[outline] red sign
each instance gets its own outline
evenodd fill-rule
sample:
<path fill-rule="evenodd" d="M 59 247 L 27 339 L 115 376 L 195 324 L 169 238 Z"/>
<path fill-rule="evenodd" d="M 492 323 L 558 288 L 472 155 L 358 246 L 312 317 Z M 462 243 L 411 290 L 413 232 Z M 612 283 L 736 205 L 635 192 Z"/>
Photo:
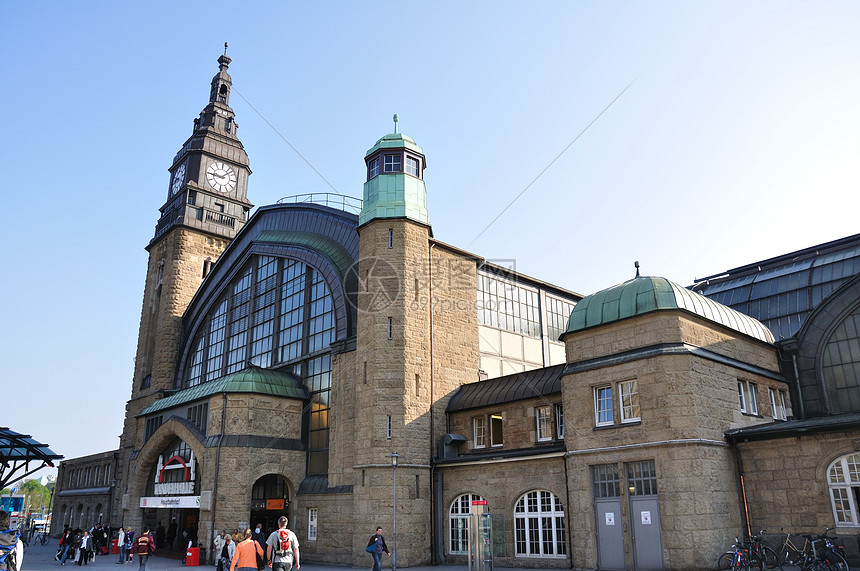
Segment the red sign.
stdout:
<path fill-rule="evenodd" d="M 284 499 L 266 499 L 266 510 L 284 510 Z"/>
<path fill-rule="evenodd" d="M 472 505 L 487 505 L 487 501 L 485 500 L 475 500 L 477 501 L 472 501 Z"/>

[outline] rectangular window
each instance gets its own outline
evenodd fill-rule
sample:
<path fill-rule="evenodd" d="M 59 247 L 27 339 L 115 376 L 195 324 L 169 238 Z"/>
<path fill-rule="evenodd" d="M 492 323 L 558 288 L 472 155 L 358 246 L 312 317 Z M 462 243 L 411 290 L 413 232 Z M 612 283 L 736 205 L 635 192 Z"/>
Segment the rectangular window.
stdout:
<path fill-rule="evenodd" d="M 474 448 L 486 448 L 486 418 L 482 416 L 473 418 Z"/>
<path fill-rule="evenodd" d="M 614 423 L 613 410 L 612 390 L 611 386 L 606 386 L 602 387 L 595 387 L 594 392 L 595 420 L 597 426 L 611 425 Z"/>
<path fill-rule="evenodd" d="M 563 405 L 559 403 L 555 405 L 555 412 L 556 432 L 558 440 L 564 438 L 564 422 Z"/>
<path fill-rule="evenodd" d="M 748 381 L 742 381 L 738 380 L 738 392 L 741 412 L 752 415 L 758 415 L 757 394 L 757 388 L 756 384 Z"/>
<path fill-rule="evenodd" d="M 386 434 L 386 438 L 390 440 L 392 435 L 392 419 L 390 415 L 387 417 Z"/>
<path fill-rule="evenodd" d="M 655 461 L 644 461 L 626 464 L 627 478 L 629 488 L 632 495 L 640 496 L 643 495 L 656 495 L 657 491 Z"/>
<path fill-rule="evenodd" d="M 596 465 L 591 467 L 593 495 L 595 499 L 602 498 L 615 498 L 620 497 L 619 474 L 614 465 L 610 464 Z"/>
<path fill-rule="evenodd" d="M 772 415 L 774 420 L 781 420 L 783 421 L 787 419 L 787 414 L 785 400 L 785 392 L 777 389 L 770 388 L 769 392 L 772 409 Z"/>
<path fill-rule="evenodd" d="M 499 447 L 503 446 L 502 418 L 501 414 L 495 414 L 490 416 L 490 439 L 492 447 Z"/>
<path fill-rule="evenodd" d="M 392 339 L 393 337 L 393 318 L 389 317 L 388 320 L 388 339 Z"/>
<path fill-rule="evenodd" d="M 317 508 L 308 508 L 308 532 L 307 539 L 310 541 L 317 541 L 317 519 L 318 513 Z"/>
<path fill-rule="evenodd" d="M 558 338 L 567 330 L 569 318 L 575 304 L 571 302 L 547 295 L 546 300 L 547 326 L 548 331 L 547 334 L 550 341 L 558 341 Z"/>
<path fill-rule="evenodd" d="M 384 160 L 384 172 L 402 172 L 401 161 L 401 155 L 385 155 Z"/>
<path fill-rule="evenodd" d="M 419 173 L 419 163 L 418 159 L 411 157 L 407 156 L 406 163 L 406 172 L 409 174 L 417 177 Z"/>
<path fill-rule="evenodd" d="M 389 229 L 388 234 L 388 248 L 391 249 L 393 248 L 394 237 L 393 234 L 393 229 Z"/>
<path fill-rule="evenodd" d="M 145 422 L 145 426 L 144 441 L 147 441 L 157 429 L 161 426 L 162 422 L 162 416 L 147 418 Z"/>
<path fill-rule="evenodd" d="M 379 174 L 380 167 L 378 158 L 375 158 L 370 164 L 370 173 L 369 178 L 373 178 Z"/>
<path fill-rule="evenodd" d="M 478 323 L 534 337 L 541 337 L 539 296 L 537 290 L 517 284 L 514 280 L 508 279 L 502 275 L 483 270 L 478 273 L 477 286 Z"/>
<path fill-rule="evenodd" d="M 537 439 L 539 442 L 552 440 L 552 425 L 551 410 L 550 406 L 542 406 L 535 409 L 535 415 L 537 430 Z"/>
<path fill-rule="evenodd" d="M 621 418 L 621 422 L 631 422 L 640 420 L 640 410 L 638 390 L 638 381 L 634 380 L 619 383 L 621 404 L 620 402 Z"/>
<path fill-rule="evenodd" d="M 205 435 L 207 434 L 208 414 L 208 402 L 187 408 L 187 412 L 186 419 Z"/>

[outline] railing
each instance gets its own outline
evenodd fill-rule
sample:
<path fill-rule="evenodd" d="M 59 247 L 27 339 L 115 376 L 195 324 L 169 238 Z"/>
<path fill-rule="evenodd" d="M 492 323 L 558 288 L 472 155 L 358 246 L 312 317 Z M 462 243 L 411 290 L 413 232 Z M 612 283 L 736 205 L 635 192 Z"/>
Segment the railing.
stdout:
<path fill-rule="evenodd" d="M 355 214 L 360 214 L 363 204 L 362 200 L 349 196 L 333 193 L 309 193 L 290 196 L 282 198 L 277 201 L 278 204 L 301 203 L 309 203 L 321 205 L 334 208 Z"/>
<path fill-rule="evenodd" d="M 207 222 L 211 222 L 227 226 L 231 228 L 235 228 L 236 219 L 221 212 L 205 209 L 205 218 Z"/>

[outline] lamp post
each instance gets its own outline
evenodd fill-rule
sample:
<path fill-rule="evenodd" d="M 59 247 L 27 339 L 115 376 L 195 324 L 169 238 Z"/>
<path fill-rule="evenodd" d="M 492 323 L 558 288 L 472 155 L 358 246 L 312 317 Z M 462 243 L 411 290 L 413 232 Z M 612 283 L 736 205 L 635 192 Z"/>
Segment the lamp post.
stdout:
<path fill-rule="evenodd" d="M 396 510 L 397 506 L 396 483 L 396 472 L 399 455 L 395 450 L 390 456 L 392 462 L 393 472 L 393 511 L 392 540 L 392 551 L 391 555 L 392 563 L 392 571 L 396 571 Z"/>

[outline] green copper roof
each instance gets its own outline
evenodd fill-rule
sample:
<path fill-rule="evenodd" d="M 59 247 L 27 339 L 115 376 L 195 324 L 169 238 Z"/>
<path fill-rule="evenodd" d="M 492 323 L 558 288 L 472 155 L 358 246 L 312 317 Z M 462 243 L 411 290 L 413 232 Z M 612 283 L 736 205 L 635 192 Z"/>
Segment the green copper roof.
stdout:
<path fill-rule="evenodd" d="M 763 324 L 752 318 L 674 283 L 661 277 L 637 277 L 633 279 L 583 298 L 574 308 L 570 316 L 566 334 L 659 310 L 678 309 L 685 310 L 739 332 L 769 343 L 774 341 L 772 333 Z"/>
<path fill-rule="evenodd" d="M 405 148 L 422 155 L 424 154 L 420 146 L 418 146 L 412 138 L 401 133 L 391 133 L 393 134 L 388 134 L 379 139 L 372 148 L 367 151 L 366 157 L 381 149 L 388 148 Z"/>
<path fill-rule="evenodd" d="M 137 416 L 142 416 L 175 407 L 220 393 L 249 393 L 299 399 L 308 399 L 308 392 L 299 379 L 292 374 L 279 372 L 254 366 L 250 366 L 244 369 L 178 392 L 170 396 L 160 399 L 144 410 Z"/>

